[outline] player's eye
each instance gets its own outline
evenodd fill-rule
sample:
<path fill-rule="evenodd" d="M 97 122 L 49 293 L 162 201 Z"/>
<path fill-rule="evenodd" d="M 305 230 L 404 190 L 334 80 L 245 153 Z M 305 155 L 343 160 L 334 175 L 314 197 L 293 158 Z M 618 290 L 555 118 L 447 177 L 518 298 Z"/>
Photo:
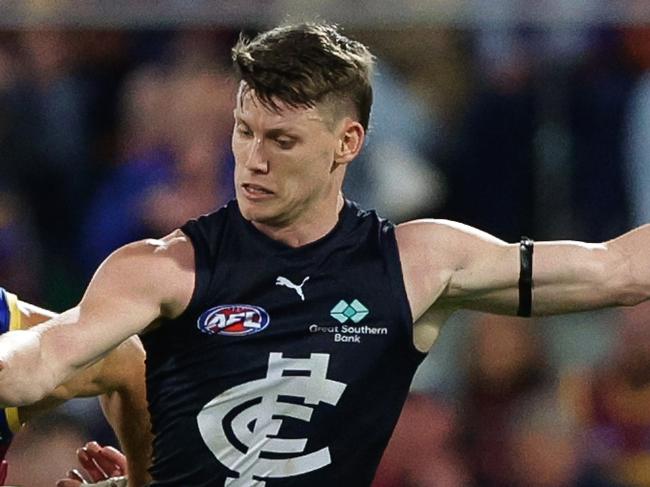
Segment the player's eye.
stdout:
<path fill-rule="evenodd" d="M 253 135 L 252 131 L 246 126 L 241 124 L 238 124 L 236 129 L 238 134 L 244 137 L 252 137 Z"/>
<path fill-rule="evenodd" d="M 296 143 L 295 139 L 284 137 L 280 137 L 275 139 L 275 141 L 279 148 L 283 150 L 288 150 L 294 147 L 295 143 Z"/>

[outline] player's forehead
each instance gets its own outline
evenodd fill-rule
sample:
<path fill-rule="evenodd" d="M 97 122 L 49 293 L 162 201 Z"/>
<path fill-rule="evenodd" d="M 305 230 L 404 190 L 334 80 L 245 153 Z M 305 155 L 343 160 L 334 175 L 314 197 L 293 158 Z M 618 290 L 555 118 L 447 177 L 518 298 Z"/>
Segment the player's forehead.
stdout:
<path fill-rule="evenodd" d="M 272 126 L 280 125 L 284 126 L 293 125 L 299 126 L 321 124 L 326 121 L 326 115 L 321 108 L 317 106 L 311 107 L 294 107 L 279 99 L 273 99 L 275 107 L 263 102 L 256 94 L 254 90 L 248 88 L 242 83 L 239 88 L 237 94 L 237 101 L 234 112 L 236 120 L 241 120 L 247 123 L 261 123 Z"/>

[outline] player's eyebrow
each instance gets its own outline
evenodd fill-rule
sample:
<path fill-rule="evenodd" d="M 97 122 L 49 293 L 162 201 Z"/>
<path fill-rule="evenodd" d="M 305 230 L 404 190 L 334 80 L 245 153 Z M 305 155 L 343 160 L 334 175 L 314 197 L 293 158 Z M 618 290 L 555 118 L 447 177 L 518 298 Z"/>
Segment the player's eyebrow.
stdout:
<path fill-rule="evenodd" d="M 296 139 L 299 136 L 292 129 L 282 128 L 273 128 L 265 132 L 265 136 L 269 138 L 276 138 L 280 136 L 285 136 Z"/>
<path fill-rule="evenodd" d="M 300 137 L 299 133 L 300 131 L 298 127 L 277 127 L 269 129 L 264 132 L 264 136 L 270 138 L 276 138 L 280 136 L 286 136 L 294 139 L 298 139 Z M 249 128 L 250 128 L 250 124 L 246 121 L 243 115 L 236 113 L 235 116 L 235 120 L 236 124 L 242 124 Z"/>
<path fill-rule="evenodd" d="M 244 124 L 248 126 L 249 125 L 245 119 L 239 114 L 235 113 L 234 117 L 236 123 L 240 123 Z"/>

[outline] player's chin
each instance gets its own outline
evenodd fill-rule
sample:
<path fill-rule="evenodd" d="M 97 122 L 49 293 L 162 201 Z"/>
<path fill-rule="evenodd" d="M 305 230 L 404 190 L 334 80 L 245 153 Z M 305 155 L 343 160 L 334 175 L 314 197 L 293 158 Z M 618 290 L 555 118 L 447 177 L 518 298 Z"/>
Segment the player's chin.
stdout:
<path fill-rule="evenodd" d="M 247 220 L 262 223 L 274 220 L 277 216 L 278 210 L 277 212 L 276 206 L 273 202 L 268 200 L 260 201 L 251 201 L 245 198 L 238 200 L 240 211 L 243 217 Z"/>

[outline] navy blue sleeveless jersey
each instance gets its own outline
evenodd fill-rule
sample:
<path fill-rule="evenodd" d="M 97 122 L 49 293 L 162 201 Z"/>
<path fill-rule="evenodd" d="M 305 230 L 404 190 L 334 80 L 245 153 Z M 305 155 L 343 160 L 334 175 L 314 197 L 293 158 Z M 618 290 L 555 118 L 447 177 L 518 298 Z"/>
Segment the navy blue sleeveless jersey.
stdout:
<path fill-rule="evenodd" d="M 393 225 L 347 201 L 333 230 L 320 240 L 295 249 L 267 237 L 241 216 L 236 201 L 218 211 L 189 222 L 182 229 L 195 248 L 196 283 L 194 293 L 186 312 L 142 337 L 147 354 L 147 390 L 154 435 L 153 486 L 207 486 L 369 486 L 400 412 L 413 375 L 423 356 L 412 345 L 412 321 L 404 287 Z"/>

